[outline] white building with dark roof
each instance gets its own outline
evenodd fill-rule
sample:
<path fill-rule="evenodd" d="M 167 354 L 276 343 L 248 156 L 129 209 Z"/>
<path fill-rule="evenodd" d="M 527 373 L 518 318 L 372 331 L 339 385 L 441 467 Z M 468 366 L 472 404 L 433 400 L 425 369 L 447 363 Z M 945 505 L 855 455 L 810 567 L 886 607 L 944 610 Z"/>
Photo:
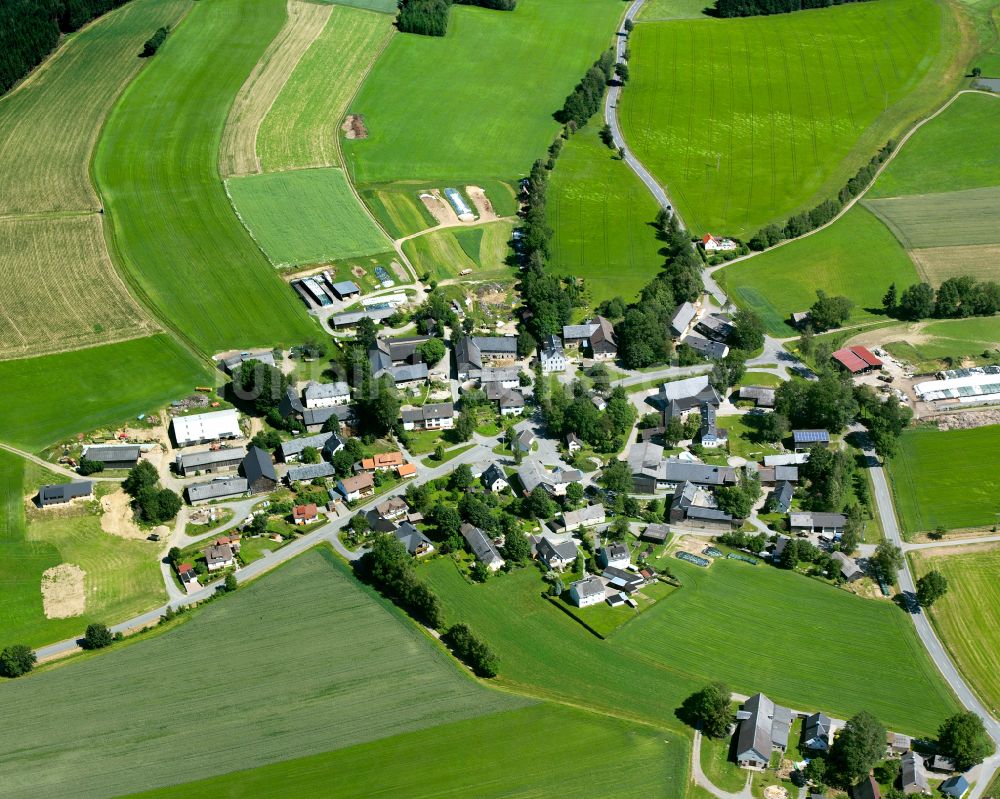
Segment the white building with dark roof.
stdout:
<path fill-rule="evenodd" d="M 320 383 L 311 380 L 303 391 L 304 407 L 310 409 L 322 408 L 348 404 L 350 400 L 350 388 L 346 382 Z"/>
<path fill-rule="evenodd" d="M 225 409 L 220 411 L 173 417 L 172 422 L 173 435 L 178 447 L 209 443 L 219 440 L 233 439 L 242 436 L 238 415 L 236 409 Z"/>

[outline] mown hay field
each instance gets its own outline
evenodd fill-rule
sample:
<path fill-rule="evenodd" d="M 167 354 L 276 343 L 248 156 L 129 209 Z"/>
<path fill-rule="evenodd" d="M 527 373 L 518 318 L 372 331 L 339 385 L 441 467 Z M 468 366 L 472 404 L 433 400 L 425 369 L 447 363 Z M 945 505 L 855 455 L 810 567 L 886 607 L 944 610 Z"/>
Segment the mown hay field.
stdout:
<path fill-rule="evenodd" d="M 24 497 L 34 497 L 40 485 L 67 482 L 68 479 L 0 450 L 0 480 L 6 501 L 0 509 L 6 520 L 0 522 L 0 647 L 15 643 L 39 646 L 82 634 L 90 622 L 113 623 L 155 607 L 167 599 L 158 563 L 159 545 L 143 540 L 129 540 L 103 532 L 97 501 L 63 507 L 25 510 Z M 42 573 L 61 564 L 71 564 L 84 570 L 85 606 L 81 615 L 65 618 L 45 618 L 41 588 Z"/>
<path fill-rule="evenodd" d="M 288 18 L 280 33 L 273 39 L 236 96 L 223 132 L 219 157 L 221 174 L 225 176 L 255 174 L 261 171 L 256 148 L 259 127 L 300 60 L 324 29 L 334 7 L 296 0 L 288 0 Z"/>
<path fill-rule="evenodd" d="M 283 85 L 256 131 L 256 157 L 264 171 L 340 165 L 337 142 L 347 106 L 393 31 L 392 16 L 338 5 L 333 7 L 323 30 L 302 57 Z"/>
<path fill-rule="evenodd" d="M 333 2 L 338 5 L 376 11 L 388 14 L 394 14 L 398 7 L 398 0 L 317 0 L 320 2 L 326 3 Z"/>
<path fill-rule="evenodd" d="M 873 215 L 862 207 L 855 206 L 833 225 L 810 236 L 729 266 L 714 274 L 733 300 L 758 311 L 772 336 L 791 336 L 795 331 L 787 324 L 791 313 L 806 310 L 816 301 L 816 289 L 824 289 L 828 294 L 849 296 L 855 303 L 850 322 L 859 322 L 875 318 L 867 309 L 880 310 L 882 297 L 889 285 L 907 286 L 919 280 L 913 264 L 891 232 Z"/>
<path fill-rule="evenodd" d="M 1000 672 L 996 667 L 996 654 L 1000 649 L 1000 582 L 995 578 L 1000 571 L 1000 547 L 989 545 L 912 552 L 910 558 L 918 577 L 933 569 L 940 571 L 948 579 L 948 593 L 931 607 L 930 615 L 936 629 L 961 671 L 991 713 L 996 715 L 1000 707 Z"/>
<path fill-rule="evenodd" d="M 103 195 L 120 262 L 138 297 L 203 351 L 210 354 L 228 348 L 299 343 L 317 331 L 301 303 L 277 275 L 234 214 L 218 173 L 219 145 L 228 110 L 249 73 L 285 22 L 285 3 L 280 0 L 215 0 L 197 4 L 119 99 L 107 121 L 96 151 L 93 173 Z"/>
<path fill-rule="evenodd" d="M 548 220 L 554 234 L 548 268 L 556 274 L 583 278 L 589 291 L 590 301 L 595 304 L 617 295 L 630 302 L 663 265 L 663 258 L 658 252 L 663 246 L 653 226 L 659 206 L 640 179 L 598 138 L 596 121 L 569 139 L 557 161 L 550 182 L 547 198 Z"/>
<path fill-rule="evenodd" d="M 0 406 L 0 440 L 33 452 L 73 435 L 126 420 L 140 413 L 153 411 L 171 401 L 191 393 L 197 385 L 213 384 L 214 372 L 170 336 L 160 334 L 112 344 L 32 358 L 0 361 L 0 383 L 5 389 L 5 401 Z"/>
<path fill-rule="evenodd" d="M 225 183 L 237 214 L 271 262 L 278 267 L 317 263 L 378 253 L 391 249 L 391 243 L 351 190 L 343 171 L 338 168 L 320 168 L 271 173 L 230 179 Z"/>
<path fill-rule="evenodd" d="M 933 321 L 914 326 L 914 335 L 908 335 L 905 329 L 899 333 L 889 329 L 880 335 L 884 347 L 893 355 L 912 364 L 919 373 L 934 372 L 945 367 L 945 358 L 953 364 L 968 359 L 978 362 L 994 362 L 997 357 L 996 352 L 1000 347 L 1000 317 L 980 317 L 964 319 Z"/>
<path fill-rule="evenodd" d="M 971 245 L 1000 244 L 1000 185 L 989 187 L 940 193 L 911 195 L 879 199 L 864 199 L 864 205 L 885 223 L 906 249 Z"/>
<path fill-rule="evenodd" d="M 657 785 L 657 795 L 672 799 L 684 798 L 689 744 L 683 737 L 558 705 L 540 704 L 531 707 L 409 733 L 350 748 L 138 795 L 132 799 L 164 799 L 182 794 L 189 799 L 229 796 L 335 796 L 339 799 L 366 799 L 373 796 L 404 796 L 408 799 L 436 799 L 443 796 L 474 796 L 478 799 L 501 799 L 513 796 L 538 799 L 560 795 L 583 795 L 594 792 L 594 774 L 579 765 L 580 752 L 594 752 L 617 766 L 613 789 L 616 797 L 643 799 L 650 795 L 650 785 Z"/>
<path fill-rule="evenodd" d="M 630 83 L 621 100 L 622 126 L 630 147 L 668 190 L 691 231 L 748 235 L 762 225 L 836 195 L 843 184 L 896 130 L 944 98 L 951 81 L 944 76 L 958 40 L 950 10 L 935 0 L 883 0 L 878 3 L 852 4 L 791 14 L 728 20 L 703 19 L 639 24 L 631 37 Z"/>
<path fill-rule="evenodd" d="M 1000 459 L 1000 425 L 972 429 L 942 431 L 926 428 L 911 429 L 904 432 L 899 442 L 899 453 L 889 462 L 897 510 L 904 533 L 910 534 L 942 527 L 948 529 L 995 525 L 1000 511 L 1000 472 L 990 466 Z"/>
<path fill-rule="evenodd" d="M 0 216 L 18 213 L 91 210 L 96 211 L 100 205 L 88 173 L 92 151 L 103 122 L 118 95 L 145 63 L 137 55 L 144 41 L 161 25 L 174 25 L 193 4 L 188 0 L 135 0 L 67 38 L 54 55 L 38 68 L 20 87 L 0 99 Z"/>
<path fill-rule="evenodd" d="M 0 295 L 0 359 L 23 358 L 148 335 L 159 328 L 130 295 L 111 262 L 106 248 L 100 215 L 87 214 L 76 216 L 22 217 L 0 218 L 0 283 L 4 287 Z"/>
<path fill-rule="evenodd" d="M 393 38 L 362 87 L 348 112 L 364 115 L 370 138 L 343 142 L 346 165 L 358 184 L 386 183 L 398 180 L 467 181 L 489 177 L 511 180 L 525 173 L 558 133 L 559 125 L 552 117 L 600 53 L 610 45 L 616 22 L 625 10 L 620 0 L 520 0 L 515 11 L 505 12 L 469 6 L 452 7 L 448 32 L 444 38 L 402 34 Z"/>
<path fill-rule="evenodd" d="M 924 125 L 911 137 L 885 170 L 867 195 L 868 199 L 918 194 L 947 192 L 1000 185 L 1000 163 L 992 143 L 1000 130 L 1000 97 L 981 94 L 962 94 L 942 114 Z"/>
<path fill-rule="evenodd" d="M 505 261 L 510 253 L 509 243 L 513 226 L 510 222 L 500 221 L 473 227 L 449 228 L 433 231 L 409 240 L 403 245 L 404 251 L 418 273 L 430 272 L 432 279 L 440 281 L 460 277 L 464 280 L 485 280 L 510 277 L 514 274 Z M 471 274 L 462 276 L 461 272 L 467 269 L 472 270 Z"/>
<path fill-rule="evenodd" d="M 419 629 L 355 580 L 330 550 L 311 550 L 270 575 L 205 608 L 171 632 L 25 679 L 0 684 L 0 697 L 7 711 L 20 719 L 17 748 L 4 754 L 4 790 L 6 796 L 69 795 L 85 798 L 132 793 L 354 745 L 405 732 L 524 706 L 525 700 L 489 690 L 472 679 Z M 196 729 L 198 746 L 191 744 Z"/>
<path fill-rule="evenodd" d="M 949 277 L 969 275 L 979 280 L 996 280 L 1000 271 L 1000 244 L 983 245 L 935 247 L 912 250 L 910 254 L 922 278 L 933 285 L 938 285 Z"/>
<path fill-rule="evenodd" d="M 707 570 L 671 560 L 671 567 L 684 586 L 619 629 L 611 639 L 601 641 L 541 596 L 545 585 L 535 569 L 526 569 L 479 584 L 468 584 L 451 561 L 440 559 L 429 563 L 420 571 L 441 597 L 449 620 L 462 619 L 488 639 L 504 661 L 500 682 L 550 697 L 586 696 L 593 707 L 674 727 L 677 723 L 674 713 L 686 696 L 711 680 L 724 680 L 733 690 L 748 694 L 762 690 L 774 699 L 800 709 L 822 709 L 843 719 L 865 708 L 893 728 L 930 734 L 958 705 L 923 650 L 906 615 L 889 602 L 866 600 L 803 576 L 733 561 L 717 561 Z M 861 660 L 871 664 L 868 680 L 857 681 L 850 667 Z M 613 674 L 616 678 L 594 688 L 593 674 Z M 832 635 L 834 630 L 850 630 L 850 635 Z M 811 656 L 816 650 L 825 653 L 819 661 Z M 909 702 L 908 696 L 921 696 L 921 703 Z"/>

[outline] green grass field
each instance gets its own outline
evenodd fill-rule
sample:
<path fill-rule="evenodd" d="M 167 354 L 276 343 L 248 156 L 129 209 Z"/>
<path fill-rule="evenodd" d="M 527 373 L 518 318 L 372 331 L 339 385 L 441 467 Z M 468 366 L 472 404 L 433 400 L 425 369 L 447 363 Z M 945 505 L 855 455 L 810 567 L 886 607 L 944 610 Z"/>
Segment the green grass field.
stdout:
<path fill-rule="evenodd" d="M 383 252 L 391 248 L 391 244 L 355 197 L 341 169 L 325 168 L 282 172 L 229 179 L 226 186 L 238 215 L 272 263 L 278 267 L 319 263 Z"/>
<path fill-rule="evenodd" d="M 850 321 L 857 322 L 873 319 L 865 308 L 880 309 L 882 296 L 889 285 L 906 286 L 918 280 L 913 264 L 890 231 L 873 215 L 863 208 L 855 207 L 832 226 L 815 234 L 716 272 L 716 277 L 737 304 L 753 307 L 761 316 L 771 335 L 790 336 L 796 332 L 786 323 L 791 313 L 808 309 L 816 299 L 816 289 L 823 289 L 832 295 L 846 295 L 856 303 Z"/>
<path fill-rule="evenodd" d="M 640 179 L 601 142 L 598 135 L 599 122 L 595 119 L 587 128 L 570 138 L 564 147 L 551 178 L 547 198 L 549 224 L 554 232 L 549 268 L 556 274 L 584 277 L 593 305 L 617 295 L 631 302 L 639 291 L 661 268 L 663 259 L 659 254 L 662 244 L 658 239 L 653 225 L 659 206 Z"/>
<path fill-rule="evenodd" d="M 484 585 L 469 585 L 450 561 L 441 558 L 427 564 L 421 572 L 441 596 L 449 619 L 461 618 L 489 639 L 505 664 L 499 681 L 513 688 L 545 697 L 587 696 L 592 706 L 663 724 L 677 724 L 673 713 L 687 695 L 711 679 L 722 679 L 738 692 L 766 691 L 771 698 L 798 708 L 820 708 L 843 719 L 865 707 L 894 728 L 930 733 L 957 705 L 923 651 L 907 616 L 890 603 L 864 600 L 802 576 L 730 561 L 718 561 L 707 571 L 670 559 L 683 587 L 620 629 L 610 640 L 601 641 L 539 596 L 545 586 L 534 568 L 491 579 Z M 857 681 L 852 664 L 869 663 L 868 679 Z M 594 689 L 594 674 L 615 675 Z M 833 630 L 851 630 L 849 635 L 836 634 Z M 904 698 L 921 696 L 919 704 Z"/>
<path fill-rule="evenodd" d="M 622 126 L 632 150 L 669 189 L 683 219 L 692 231 L 747 235 L 766 223 L 835 195 L 850 174 L 912 117 L 943 99 L 951 80 L 941 78 L 958 42 L 949 10 L 934 0 L 884 0 L 799 13 L 742 19 L 645 23 L 637 26 L 631 38 L 630 83 L 621 101 Z"/>
<path fill-rule="evenodd" d="M 1000 425 L 966 430 L 940 431 L 926 428 L 906 430 L 900 440 L 899 452 L 890 464 L 897 511 L 905 533 L 935 530 L 939 525 L 948 529 L 995 525 L 1000 511 L 1000 473 L 989 467 L 1000 455 Z"/>
<path fill-rule="evenodd" d="M 656 786 L 658 796 L 681 799 L 685 794 L 687 751 L 685 739 L 650 729 L 628 726 L 617 720 L 563 707 L 546 704 L 406 734 L 359 746 L 139 795 L 134 799 L 158 799 L 182 794 L 190 799 L 247 796 L 334 796 L 338 799 L 401 796 L 411 799 L 436 799 L 443 796 L 474 796 L 480 799 L 499 799 L 516 796 L 522 799 L 593 793 L 596 779 L 590 770 L 580 767 L 581 752 L 599 753 L 604 762 L 615 762 L 614 796 L 638 799 L 649 796 L 651 784 Z"/>
<path fill-rule="evenodd" d="M 298 343 L 317 329 L 292 291 L 280 280 L 233 213 L 218 173 L 219 145 L 228 110 L 241 85 L 285 20 L 285 3 L 280 0 L 215 0 L 197 4 L 116 103 L 101 136 L 94 162 L 94 176 L 102 194 L 121 265 L 140 298 L 207 353 L 226 348 Z"/>
<path fill-rule="evenodd" d="M 968 245 L 995 244 L 1000 242 L 1000 185 L 967 190 L 867 200 L 863 204 L 884 222 L 906 249 Z M 995 129 L 1000 133 L 1000 125 Z"/>
<path fill-rule="evenodd" d="M 196 385 L 211 384 L 213 372 L 167 335 L 159 335 L 125 342 L 35 358 L 0 362 L 0 383 L 5 389 L 5 402 L 0 405 L 0 440 L 33 452 L 71 435 L 128 419 L 141 412 L 148 412 L 192 391 Z"/>
<path fill-rule="evenodd" d="M 396 10 L 398 6 L 397 0 L 319 0 L 319 2 L 332 2 L 338 5 L 378 11 L 389 14 L 393 14 Z"/>
<path fill-rule="evenodd" d="M 532 162 L 542 154 L 560 128 L 552 116 L 603 49 L 607 48 L 624 8 L 620 0 L 521 0 L 513 13 L 463 6 L 453 7 L 446 37 L 395 36 L 348 110 L 365 116 L 370 138 L 343 142 L 347 167 L 360 185 L 401 180 L 453 181 L 487 177 L 512 179 L 527 172 Z"/>
<path fill-rule="evenodd" d="M 961 95 L 941 116 L 924 125 L 909 139 L 866 196 L 870 198 L 895 197 L 904 195 L 946 192 L 1000 185 L 1000 165 L 994 151 L 987 143 L 1000 127 L 1000 98 L 979 94 Z"/>
<path fill-rule="evenodd" d="M 996 668 L 996 653 L 1000 644 L 1000 587 L 996 579 L 1000 564 L 1000 549 L 993 545 L 983 545 L 935 554 L 934 550 L 912 552 L 910 558 L 918 577 L 932 569 L 942 572 L 948 580 L 949 592 L 935 603 L 930 613 L 934 626 L 962 672 L 991 713 L 996 715 L 1000 707 L 1000 673 Z"/>
<path fill-rule="evenodd" d="M 347 7 L 355 3 L 335 6 L 323 31 L 296 66 L 258 129 L 256 150 L 264 171 L 336 165 L 340 162 L 337 145 L 342 120 L 347 106 L 392 31 L 392 16 Z M 394 10 L 396 3 L 387 0 Z"/>
<path fill-rule="evenodd" d="M 648 22 L 677 19 L 691 19 L 704 18 L 704 9 L 713 5 L 702 0 L 647 0 L 639 14 L 638 21 Z"/>
<path fill-rule="evenodd" d="M 11 797 L 38 793 L 84 797 L 122 795 L 359 744 L 402 733 L 523 706 L 524 700 L 486 689 L 467 676 L 415 626 L 357 582 L 329 550 L 313 550 L 227 598 L 198 611 L 188 622 L 165 634 L 15 682 L 0 683 L 0 694 L 6 711 L 20 718 L 17 749 L 4 754 L 4 792 Z M 122 675 L 127 675 L 128 691 L 121 691 Z"/>
<path fill-rule="evenodd" d="M 462 271 L 471 269 L 472 273 L 462 278 L 468 280 L 487 280 L 513 276 L 512 268 L 504 262 L 510 252 L 508 244 L 512 231 L 512 223 L 500 221 L 469 228 L 452 228 L 429 232 L 406 242 L 402 247 L 419 275 L 428 271 L 435 280 L 459 278 Z"/>
<path fill-rule="evenodd" d="M 6 501 L 2 511 L 7 519 L 0 523 L 0 646 L 16 643 L 38 646 L 82 634 L 88 624 L 95 621 L 110 623 L 136 615 L 165 601 L 166 597 L 157 560 L 159 545 L 145 541 L 128 540 L 105 533 L 100 526 L 100 510 L 95 503 L 56 509 L 30 509 L 26 519 L 23 497 L 34 495 L 42 484 L 66 482 L 66 479 L 0 450 L 0 479 Z M 86 607 L 82 615 L 60 619 L 49 619 L 44 615 L 41 588 L 42 572 L 63 563 L 75 564 L 85 572 Z"/>
<path fill-rule="evenodd" d="M 908 327 L 885 332 L 883 346 L 895 356 L 911 363 L 919 373 L 931 373 L 943 368 L 946 358 L 954 365 L 970 358 L 977 362 L 995 362 L 996 352 L 1000 347 L 1000 317 L 931 321 L 918 326 L 916 336 L 908 337 Z"/>

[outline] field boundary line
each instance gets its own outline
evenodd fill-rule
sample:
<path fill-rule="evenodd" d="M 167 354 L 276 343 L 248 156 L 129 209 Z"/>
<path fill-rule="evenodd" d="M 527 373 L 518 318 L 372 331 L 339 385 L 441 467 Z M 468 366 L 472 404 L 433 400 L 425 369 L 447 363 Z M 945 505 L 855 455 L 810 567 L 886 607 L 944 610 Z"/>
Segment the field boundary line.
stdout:
<path fill-rule="evenodd" d="M 934 119 L 945 111 L 962 95 L 971 94 L 983 95 L 1000 100 L 1000 96 L 989 92 L 975 89 L 960 89 L 941 106 L 931 114 L 917 121 L 900 139 L 891 153 L 879 167 L 871 180 L 861 192 L 844 205 L 832 219 L 822 225 L 795 238 L 785 239 L 769 248 L 736 258 L 713 267 L 709 267 L 704 271 L 709 275 L 735 264 L 740 263 L 819 233 L 835 223 L 864 198 L 884 171 L 892 162 L 912 136 L 924 125 Z"/>

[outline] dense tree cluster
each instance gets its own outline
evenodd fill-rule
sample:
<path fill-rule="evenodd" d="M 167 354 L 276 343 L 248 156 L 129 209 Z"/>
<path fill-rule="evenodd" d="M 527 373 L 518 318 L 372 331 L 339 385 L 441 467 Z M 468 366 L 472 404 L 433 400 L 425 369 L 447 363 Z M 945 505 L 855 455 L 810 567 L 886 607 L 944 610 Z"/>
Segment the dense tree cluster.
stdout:
<path fill-rule="evenodd" d="M 809 309 L 809 323 L 814 332 L 821 332 L 842 326 L 849 317 L 854 305 L 853 301 L 844 296 L 829 296 L 821 288 L 817 292 L 817 299 Z"/>
<path fill-rule="evenodd" d="M 939 570 L 931 570 L 922 576 L 917 580 L 916 587 L 917 600 L 923 607 L 931 607 L 936 601 L 947 593 L 948 587 L 947 579 Z"/>
<path fill-rule="evenodd" d="M 873 766 L 884 758 L 885 752 L 886 729 L 874 716 L 866 711 L 862 711 L 847 721 L 834 740 L 829 753 L 828 765 L 841 786 L 853 785 L 868 776 Z"/>
<path fill-rule="evenodd" d="M 396 22 L 398 29 L 402 32 L 433 36 L 443 36 L 447 33 L 451 3 L 478 6 L 496 10 L 511 11 L 516 8 L 516 0 L 402 0 Z"/>
<path fill-rule="evenodd" d="M 182 505 L 182 501 L 179 495 L 170 489 L 160 487 L 158 474 L 154 466 L 148 461 L 140 461 L 129 472 L 122 485 L 124 490 L 132 497 L 132 504 L 136 517 L 142 521 L 151 524 L 159 524 L 175 518 Z"/>
<path fill-rule="evenodd" d="M 35 653 L 31 648 L 23 644 L 16 644 L 5 647 L 0 653 L 0 675 L 9 678 L 14 678 L 24 675 L 32 670 L 37 660 Z"/>
<path fill-rule="evenodd" d="M 411 557 L 402 543 L 392 535 L 380 534 L 375 537 L 369 550 L 358 562 L 359 574 L 389 599 L 406 611 L 422 624 L 435 629 L 443 624 L 443 614 L 439 599 L 427 585 L 417 578 Z"/>
<path fill-rule="evenodd" d="M 828 372 L 815 381 L 793 380 L 782 383 L 775 392 L 775 411 L 788 419 L 793 427 L 799 429 L 806 428 L 825 429 L 834 434 L 843 430 L 858 413 L 858 404 L 855 398 L 852 383 L 848 377 Z"/>
<path fill-rule="evenodd" d="M 591 400 L 591 395 L 579 381 L 575 381 L 570 391 L 556 390 L 551 392 L 543 406 L 543 413 L 549 435 L 553 438 L 563 439 L 570 433 L 574 433 L 596 450 L 602 452 L 618 452 L 636 420 L 636 411 L 625 389 L 617 386 L 611 393 L 604 411 L 598 410 Z"/>
<path fill-rule="evenodd" d="M 779 14 L 815 8 L 822 8 L 852 2 L 862 2 L 866 0 L 716 0 L 715 7 L 715 14 L 723 18 Z"/>
<path fill-rule="evenodd" d="M 78 473 L 85 476 L 104 471 L 105 466 L 103 462 L 81 457 L 78 466 Z"/>
<path fill-rule="evenodd" d="M 896 285 L 892 284 L 883 298 L 883 306 L 887 314 L 903 319 L 917 321 L 926 318 L 964 318 L 972 316 L 991 316 L 1000 311 L 1000 283 L 993 281 L 979 281 L 967 275 L 945 279 L 936 291 L 929 283 L 918 283 L 910 286 L 897 296 Z"/>
<path fill-rule="evenodd" d="M 876 452 L 883 458 L 890 458 L 895 454 L 899 437 L 909 425 L 913 416 L 913 410 L 902 404 L 895 395 L 890 395 L 882 401 L 869 386 L 860 385 L 855 387 L 854 395 L 860 409 L 860 419 L 868 428 Z"/>
<path fill-rule="evenodd" d="M 269 421 L 277 421 L 276 427 L 282 427 L 283 423 L 277 413 L 278 406 L 289 384 L 287 376 L 277 367 L 254 360 L 247 360 L 233 375 L 230 387 L 231 399 L 238 404 L 246 405 L 257 415 L 269 417 Z"/>
<path fill-rule="evenodd" d="M 733 714 L 730 707 L 731 695 L 728 687 L 721 683 L 711 683 L 690 696 L 682 703 L 681 714 L 685 722 L 700 728 L 704 735 L 715 738 L 725 737 L 728 733 Z"/>
<path fill-rule="evenodd" d="M 453 626 L 442 636 L 442 640 L 460 660 L 467 664 L 479 677 L 495 677 L 499 672 L 499 658 L 487 643 L 473 633 L 466 624 L 458 624 Z"/>
<path fill-rule="evenodd" d="M 611 49 L 603 52 L 587 72 L 571 94 L 567 96 L 563 106 L 555 115 L 556 119 L 563 124 L 573 123 L 577 128 L 584 126 L 590 118 L 600 110 L 607 84 L 614 77 L 614 55 Z"/>
<path fill-rule="evenodd" d="M 953 759 L 957 771 L 966 771 L 981 762 L 993 752 L 993 745 L 984 727 L 982 719 L 971 711 L 963 711 L 950 717 L 943 722 L 938 733 L 938 749 L 944 755 Z"/>
<path fill-rule="evenodd" d="M 155 54 L 165 41 L 169 32 L 168 27 L 160 27 L 144 44 L 139 57 L 146 58 L 156 55 Z"/>
<path fill-rule="evenodd" d="M 75 31 L 91 20 L 123 4 L 128 0 L 5 0 L 0 6 L 0 94 L 4 93 L 35 67 L 55 48 L 61 34 Z"/>
<path fill-rule="evenodd" d="M 851 455 L 846 451 L 814 446 L 809 451 L 809 460 L 799 466 L 800 479 L 804 482 L 805 506 L 812 511 L 837 512 L 841 510 L 853 484 L 855 466 Z"/>
<path fill-rule="evenodd" d="M 724 486 L 715 491 L 719 508 L 737 519 L 747 519 L 752 511 L 753 506 L 760 497 L 762 493 L 759 481 L 756 477 L 744 474 L 735 486 Z"/>
<path fill-rule="evenodd" d="M 850 179 L 840 191 L 836 200 L 830 199 L 825 200 L 811 210 L 790 216 L 784 225 L 772 224 L 766 226 L 753 235 L 747 243 L 751 250 L 759 251 L 778 244 L 781 240 L 796 238 L 831 221 L 849 201 L 860 194 L 873 180 L 879 169 L 895 148 L 895 142 L 890 140 Z M 803 3 L 800 7 L 816 7 L 837 4 L 828 0 L 819 0 L 814 6 Z M 731 0 L 736 5 L 752 5 L 760 0 Z M 765 3 L 776 3 L 781 4 L 784 0 L 761 0 Z M 745 16 L 748 14 L 730 14 L 726 16 Z M 846 2 L 859 2 L 864 0 L 842 0 Z M 730 2 L 730 0 L 718 0 L 718 2 Z M 793 5 L 800 0 L 792 0 Z"/>
<path fill-rule="evenodd" d="M 761 552 L 764 548 L 767 542 L 767 538 L 764 534 L 759 532 L 751 534 L 738 530 L 734 530 L 721 534 L 716 539 L 721 543 L 736 549 L 746 550 L 750 552 L 757 553 Z"/>

